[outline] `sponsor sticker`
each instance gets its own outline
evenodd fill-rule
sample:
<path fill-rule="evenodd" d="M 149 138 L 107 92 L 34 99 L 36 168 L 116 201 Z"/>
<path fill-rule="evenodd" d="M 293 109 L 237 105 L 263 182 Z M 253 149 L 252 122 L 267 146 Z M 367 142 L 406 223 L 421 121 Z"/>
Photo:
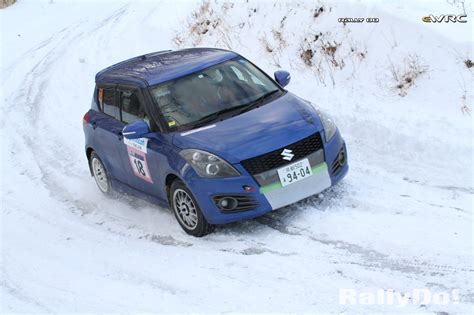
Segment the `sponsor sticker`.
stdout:
<path fill-rule="evenodd" d="M 147 138 L 129 139 L 128 139 L 124 137 L 124 144 L 128 147 L 132 147 L 142 152 L 147 153 L 147 146 L 148 140 Z"/>

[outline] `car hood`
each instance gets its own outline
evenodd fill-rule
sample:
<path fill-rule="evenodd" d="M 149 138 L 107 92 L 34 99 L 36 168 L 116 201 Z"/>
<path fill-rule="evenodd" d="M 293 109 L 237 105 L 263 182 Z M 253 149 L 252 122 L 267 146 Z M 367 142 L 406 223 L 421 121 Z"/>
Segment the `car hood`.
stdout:
<path fill-rule="evenodd" d="M 213 123 L 204 127 L 177 133 L 173 136 L 173 144 L 182 149 L 193 148 L 207 151 L 217 155 L 234 164 L 246 159 L 264 154 L 300 140 L 322 129 L 320 119 L 311 104 L 288 92 L 277 99 L 260 107 L 223 121 Z"/>

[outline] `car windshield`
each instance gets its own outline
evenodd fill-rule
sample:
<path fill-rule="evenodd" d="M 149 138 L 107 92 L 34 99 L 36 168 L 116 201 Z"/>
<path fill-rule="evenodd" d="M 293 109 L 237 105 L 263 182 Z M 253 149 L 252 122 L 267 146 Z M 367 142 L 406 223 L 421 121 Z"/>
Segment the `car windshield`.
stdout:
<path fill-rule="evenodd" d="M 223 117 L 230 117 L 251 109 L 263 103 L 265 99 L 281 94 L 283 90 L 258 69 L 245 59 L 239 58 L 227 61 L 203 70 L 159 85 L 151 88 L 151 93 L 162 114 L 169 128 L 177 130 L 190 129 L 206 124 Z"/>

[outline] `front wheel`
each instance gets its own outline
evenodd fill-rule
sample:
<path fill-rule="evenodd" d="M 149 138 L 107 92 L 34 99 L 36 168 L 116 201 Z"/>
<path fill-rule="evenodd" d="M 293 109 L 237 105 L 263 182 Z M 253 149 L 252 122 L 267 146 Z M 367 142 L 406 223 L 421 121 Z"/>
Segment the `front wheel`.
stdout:
<path fill-rule="evenodd" d="M 198 237 L 205 236 L 213 231 L 213 225 L 209 224 L 203 215 L 198 205 L 189 189 L 180 180 L 175 180 L 171 186 L 171 206 L 177 220 L 180 225 L 186 233 Z"/>

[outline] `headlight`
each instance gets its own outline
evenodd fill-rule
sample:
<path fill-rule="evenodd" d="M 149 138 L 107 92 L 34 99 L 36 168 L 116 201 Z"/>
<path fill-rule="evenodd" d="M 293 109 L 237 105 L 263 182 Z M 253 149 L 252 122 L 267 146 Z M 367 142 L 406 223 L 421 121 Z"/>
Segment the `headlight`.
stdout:
<path fill-rule="evenodd" d="M 186 149 L 179 152 L 179 154 L 193 167 L 193 169 L 197 172 L 199 176 L 209 178 L 214 178 L 231 177 L 240 176 L 239 172 L 229 164 L 225 161 L 215 155 L 207 152 L 195 149 Z"/>
<path fill-rule="evenodd" d="M 337 129 L 337 128 L 332 118 L 327 114 L 322 111 L 318 108 L 316 108 L 316 112 L 317 112 L 319 116 L 323 126 L 325 137 L 326 142 L 330 140 L 334 135 Z"/>

